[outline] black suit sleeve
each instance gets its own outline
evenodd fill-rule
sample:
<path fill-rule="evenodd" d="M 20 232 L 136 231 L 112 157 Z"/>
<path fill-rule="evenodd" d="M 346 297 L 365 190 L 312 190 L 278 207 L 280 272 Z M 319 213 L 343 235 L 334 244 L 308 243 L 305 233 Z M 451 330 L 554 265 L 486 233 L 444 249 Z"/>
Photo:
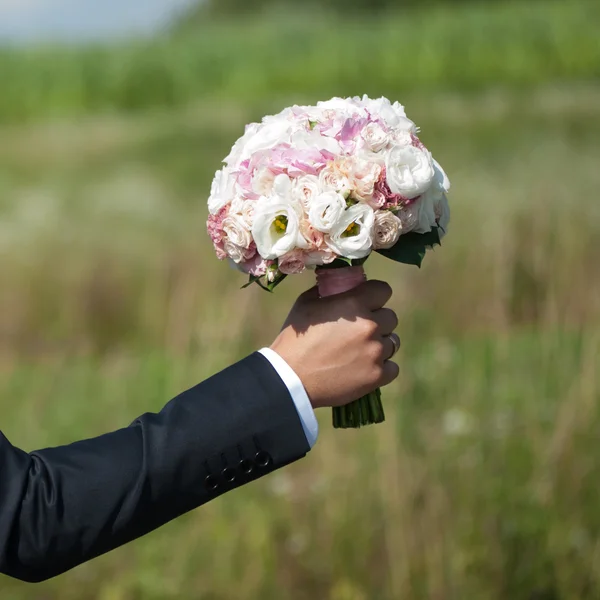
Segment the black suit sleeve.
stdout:
<path fill-rule="evenodd" d="M 146 414 L 124 429 L 93 439 L 62 447 L 27 453 L 13 447 L 0 431 L 0 572 L 31 583 L 48 579 L 143 535 L 226 492 L 251 481 L 304 456 L 309 448 L 297 411 L 287 389 L 269 362 L 261 355 L 256 353 L 174 399 L 158 414 Z"/>

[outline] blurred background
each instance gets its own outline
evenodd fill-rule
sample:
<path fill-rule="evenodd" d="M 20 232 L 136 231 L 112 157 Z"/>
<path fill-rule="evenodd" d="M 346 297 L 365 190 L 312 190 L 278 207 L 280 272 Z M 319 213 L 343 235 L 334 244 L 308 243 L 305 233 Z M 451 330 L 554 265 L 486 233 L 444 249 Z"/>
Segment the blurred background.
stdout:
<path fill-rule="evenodd" d="M 357 432 L 331 431 L 329 411 L 322 414 L 319 444 L 304 461 L 220 499 L 141 540 L 48 583 L 31 587 L 0 577 L 1 600 L 314 600 L 566 600 L 600 598 L 600 41 L 600 4 L 592 0 L 311 0 L 118 0 L 0 0 L 0 424 L 8 439 L 27 450 L 62 444 L 120 427 L 274 338 L 296 294 L 313 284 L 310 274 L 289 279 L 271 296 L 258 289 L 239 290 L 245 279 L 215 258 L 205 230 L 206 201 L 213 174 L 246 123 L 291 104 L 364 93 L 399 100 L 422 129 L 422 138 L 452 178 L 450 234 L 419 270 L 374 258 L 366 265 L 370 276 L 391 281 L 404 345 L 399 382 L 385 391 L 387 423 Z"/>

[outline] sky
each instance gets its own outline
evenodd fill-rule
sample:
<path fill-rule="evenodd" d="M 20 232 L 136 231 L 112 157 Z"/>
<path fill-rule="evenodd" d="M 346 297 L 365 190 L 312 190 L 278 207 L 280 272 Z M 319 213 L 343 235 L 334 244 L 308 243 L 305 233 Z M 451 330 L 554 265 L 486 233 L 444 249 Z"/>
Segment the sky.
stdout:
<path fill-rule="evenodd" d="M 158 29 L 172 13 L 192 0 L 0 0 L 0 42 L 35 42 L 51 40 L 70 41 L 104 39 L 122 35 L 132 32 L 145 33 Z"/>

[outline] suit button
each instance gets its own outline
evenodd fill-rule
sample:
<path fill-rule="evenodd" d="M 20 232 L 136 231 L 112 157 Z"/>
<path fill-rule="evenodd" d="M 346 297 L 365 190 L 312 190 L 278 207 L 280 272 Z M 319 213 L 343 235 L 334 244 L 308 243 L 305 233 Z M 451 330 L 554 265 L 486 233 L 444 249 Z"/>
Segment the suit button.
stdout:
<path fill-rule="evenodd" d="M 263 451 L 259 451 L 255 456 L 255 461 L 257 465 L 261 468 L 266 468 L 271 463 L 272 459 L 270 455 L 267 452 Z"/>
<path fill-rule="evenodd" d="M 222 475 L 225 481 L 229 483 L 233 483 L 235 481 L 236 477 L 236 473 L 234 469 L 230 468 L 226 468 L 222 470 Z"/>
<path fill-rule="evenodd" d="M 254 469 L 254 464 L 249 460 L 241 460 L 239 464 L 239 467 L 242 473 L 246 475 L 250 475 Z"/>
<path fill-rule="evenodd" d="M 217 478 L 212 475 L 210 475 L 205 478 L 205 484 L 206 488 L 210 491 L 214 491 L 219 487 L 219 483 Z"/>

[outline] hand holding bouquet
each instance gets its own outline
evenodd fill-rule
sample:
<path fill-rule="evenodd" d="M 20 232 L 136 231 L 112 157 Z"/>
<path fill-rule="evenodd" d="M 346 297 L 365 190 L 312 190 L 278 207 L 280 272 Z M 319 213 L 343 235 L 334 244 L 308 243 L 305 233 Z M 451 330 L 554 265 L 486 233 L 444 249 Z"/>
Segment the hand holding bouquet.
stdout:
<path fill-rule="evenodd" d="M 384 98 L 374 100 L 364 97 L 349 99 L 337 98 L 311 106 L 295 106 L 248 126 L 215 176 L 209 200 L 208 231 L 219 259 L 228 259 L 249 276 L 249 281 L 271 291 L 289 275 L 316 268 L 319 290 L 322 296 L 343 292 L 359 284 L 365 277 L 362 264 L 374 250 L 398 262 L 420 266 L 427 248 L 440 243 L 449 223 L 449 207 L 446 195 L 450 187 L 448 178 L 417 136 L 419 129 L 406 115 L 403 107 Z M 345 407 L 334 410 L 334 427 L 345 428 L 381 422 L 385 418 L 379 390 Z"/>

